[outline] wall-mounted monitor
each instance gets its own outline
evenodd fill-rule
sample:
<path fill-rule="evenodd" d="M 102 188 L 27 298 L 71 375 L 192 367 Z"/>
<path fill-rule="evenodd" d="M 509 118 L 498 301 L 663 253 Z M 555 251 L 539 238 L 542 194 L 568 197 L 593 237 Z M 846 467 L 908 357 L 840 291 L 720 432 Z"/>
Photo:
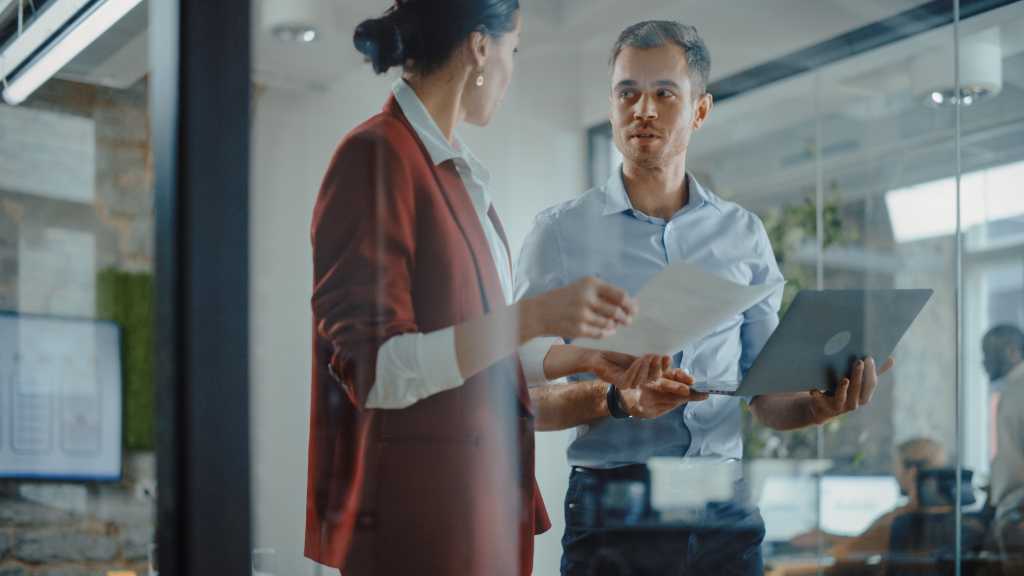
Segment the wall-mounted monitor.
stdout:
<path fill-rule="evenodd" d="M 122 372 L 120 332 L 116 324 L 110 322 L 8 313 L 0 313 L 0 478 L 49 479 L 95 481 L 119 480 L 122 472 Z"/>

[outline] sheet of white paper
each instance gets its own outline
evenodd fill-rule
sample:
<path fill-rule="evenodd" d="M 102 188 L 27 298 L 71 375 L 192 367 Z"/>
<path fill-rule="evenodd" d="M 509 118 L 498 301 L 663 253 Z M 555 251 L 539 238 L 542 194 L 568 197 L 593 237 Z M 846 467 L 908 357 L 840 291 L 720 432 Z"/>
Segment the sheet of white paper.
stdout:
<path fill-rule="evenodd" d="M 711 333 L 713 329 L 762 300 L 779 287 L 779 283 L 749 286 L 736 283 L 711 274 L 692 264 L 677 263 L 671 265 L 654 277 L 636 296 L 640 310 L 630 326 L 620 327 L 614 335 L 603 340 L 579 339 L 572 343 L 578 346 L 620 352 L 636 355 L 651 354 L 673 355 L 684 347 Z"/>

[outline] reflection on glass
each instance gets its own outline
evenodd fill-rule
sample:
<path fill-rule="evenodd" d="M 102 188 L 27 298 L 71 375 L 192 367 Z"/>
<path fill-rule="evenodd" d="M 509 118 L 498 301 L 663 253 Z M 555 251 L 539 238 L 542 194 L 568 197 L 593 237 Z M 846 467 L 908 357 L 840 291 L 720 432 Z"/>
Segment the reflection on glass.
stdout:
<path fill-rule="evenodd" d="M 1017 40 L 1024 29 L 1024 14 L 1016 4 L 1005 9 L 1001 18 L 964 26 L 960 40 L 972 51 L 961 58 L 962 75 L 990 78 L 991 89 L 988 99 L 962 108 L 962 167 L 960 215 L 963 228 L 963 304 L 961 390 L 964 412 L 963 460 L 979 480 L 985 507 L 964 505 L 964 522 L 983 521 L 988 529 L 983 544 L 972 546 L 965 542 L 964 556 L 968 561 L 984 553 L 999 559 L 1005 575 L 1024 571 L 1024 551 L 1020 515 L 1024 477 L 1019 421 L 1024 412 L 1021 360 L 1024 356 L 1024 249 L 1024 207 L 1020 187 L 1024 149 L 1024 114 L 1020 108 L 1024 98 L 1022 47 Z"/>
<path fill-rule="evenodd" d="M 18 106 L 0 105 L 0 501 L 0 533 L 4 534 L 0 570 L 14 574 L 55 573 L 146 574 L 155 563 L 152 553 L 156 491 L 152 365 L 152 320 L 153 217 L 145 51 L 111 57 L 133 41 L 146 44 L 144 7 L 128 15 L 114 35 L 101 35 L 102 51 L 83 45 L 84 55 L 60 72 L 65 78 L 48 80 Z M 15 18 L 20 8 L 29 29 L 42 23 L 41 3 L 0 3 L 0 58 L 7 63 L 25 37 L 19 37 Z M 61 13 L 48 2 L 45 11 L 51 21 Z"/>
<path fill-rule="evenodd" d="M 277 556 L 276 551 L 272 548 L 257 548 L 252 551 L 252 576 L 278 576 Z"/>
<path fill-rule="evenodd" d="M 861 3 L 831 0 L 799 12 L 782 2 L 743 2 L 682 12 L 672 3 L 651 3 L 651 16 L 697 24 L 715 63 L 707 80 L 714 104 L 701 112 L 702 92 L 646 90 L 644 72 L 627 79 L 607 58 L 617 36 L 639 18 L 613 6 L 523 5 L 523 34 L 508 95 L 492 126 L 465 134 L 465 143 L 493 173 L 488 188 L 508 230 L 519 298 L 534 296 L 592 275 L 635 294 L 658 272 L 674 261 L 698 262 L 709 271 L 747 283 L 778 275 L 788 281 L 780 298 L 725 323 L 695 345 L 673 351 L 671 365 L 701 379 L 739 380 L 775 326 L 756 322 L 778 313 L 782 321 L 800 290 L 933 289 L 935 293 L 894 352 L 896 364 L 881 377 L 868 406 L 788 427 L 773 419 L 765 401 L 717 395 L 679 400 L 609 388 L 595 369 L 530 390 L 537 414 L 537 477 L 555 527 L 535 538 L 534 573 L 585 573 L 590 568 L 663 574 L 665 566 L 762 558 L 771 574 L 850 573 L 951 570 L 958 556 L 967 568 L 1013 558 L 1012 530 L 999 543 L 994 526 L 1014 526 L 1012 513 L 997 521 L 997 470 L 1010 459 L 1000 438 L 1009 382 L 986 373 L 982 337 L 997 324 L 1024 325 L 1024 211 L 1018 182 L 1024 180 L 1023 4 L 961 2 L 960 51 L 955 46 L 952 3 L 929 2 Z M 308 207 L 280 191 L 302 189 L 310 207 L 331 151 L 343 135 L 377 112 L 397 75 L 373 83 L 364 63 L 320 73 L 279 65 L 284 49 L 263 29 L 257 42 L 262 92 L 256 105 L 259 239 L 268 260 L 288 266 L 308 249 Z M 274 316 L 256 335 L 267 351 L 289 349 L 290 364 L 259 359 L 257 404 L 262 420 L 278 419 L 283 405 L 297 422 L 307 410 L 279 382 L 309 368 L 296 341 L 309 329 L 269 296 L 261 309 Z M 257 533 L 279 551 L 282 568 L 308 569 L 292 541 L 304 527 L 277 521 L 295 510 L 275 499 L 282 489 L 302 490 L 303 474 L 279 469 L 281 439 L 256 427 L 254 450 L 260 462 Z M 662 151 L 656 140 L 697 123 L 701 128 L 666 156 L 685 156 L 685 203 L 658 202 L 658 194 L 637 194 L 658 163 L 636 162 L 644 151 Z M 356 25 L 380 10 L 351 11 L 339 34 L 324 25 L 301 54 L 313 61 L 323 53 L 356 55 L 348 45 Z M 306 294 L 307 285 L 281 279 L 268 267 L 253 272 L 263 294 Z M 701 58 L 674 52 L 677 78 L 700 78 Z M 893 311 L 875 305 L 856 321 L 867 332 L 884 325 Z M 700 457 L 743 460 L 736 473 L 698 467 Z M 586 419 L 543 407 L 580 408 L 582 396 L 599 412 Z M 718 213 L 751 215 L 749 228 L 732 228 Z M 413 509 L 422 502 L 394 498 L 388 512 Z M 289 275 L 304 281 L 312 271 L 296 265 Z M 338 50 L 316 50 L 338 36 Z M 323 82 L 323 91 L 296 88 Z M 652 40 L 646 56 L 664 45 Z"/>

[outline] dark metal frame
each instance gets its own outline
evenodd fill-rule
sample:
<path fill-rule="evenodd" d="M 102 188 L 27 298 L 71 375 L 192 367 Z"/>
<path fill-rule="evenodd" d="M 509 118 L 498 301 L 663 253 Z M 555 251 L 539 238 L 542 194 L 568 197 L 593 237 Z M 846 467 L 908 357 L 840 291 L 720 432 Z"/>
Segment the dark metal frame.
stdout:
<path fill-rule="evenodd" d="M 251 528 L 248 371 L 248 206 L 250 58 L 250 2 L 211 2 L 207 0 L 163 0 L 150 3 L 150 108 L 155 175 L 156 270 L 156 365 L 158 501 L 157 509 L 159 570 L 163 575 L 248 574 L 251 569 Z"/>

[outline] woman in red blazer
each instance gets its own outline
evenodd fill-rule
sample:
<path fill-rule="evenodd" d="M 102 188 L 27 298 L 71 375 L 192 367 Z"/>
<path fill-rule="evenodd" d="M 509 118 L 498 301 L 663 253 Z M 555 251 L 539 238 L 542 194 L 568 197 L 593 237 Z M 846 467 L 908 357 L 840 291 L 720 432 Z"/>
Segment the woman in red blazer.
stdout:
<path fill-rule="evenodd" d="M 567 338 L 607 336 L 636 312 L 626 292 L 592 278 L 520 303 L 511 303 L 511 260 L 500 222 L 489 201 L 486 172 L 454 133 L 461 121 L 485 126 L 502 99 L 511 78 L 521 25 L 518 0 L 405 0 L 356 28 L 355 43 L 380 74 L 396 65 L 404 70 L 383 110 L 345 136 L 331 160 L 316 203 L 311 230 L 314 258 L 312 399 L 307 501 L 306 556 L 344 571 L 345 576 L 425 574 L 476 575 L 530 574 L 532 567 L 532 538 L 550 525 L 534 479 L 533 424 L 528 392 L 517 349 L 543 335 Z M 631 359 L 558 345 L 540 359 L 546 378 L 588 370 L 613 379 Z"/>

